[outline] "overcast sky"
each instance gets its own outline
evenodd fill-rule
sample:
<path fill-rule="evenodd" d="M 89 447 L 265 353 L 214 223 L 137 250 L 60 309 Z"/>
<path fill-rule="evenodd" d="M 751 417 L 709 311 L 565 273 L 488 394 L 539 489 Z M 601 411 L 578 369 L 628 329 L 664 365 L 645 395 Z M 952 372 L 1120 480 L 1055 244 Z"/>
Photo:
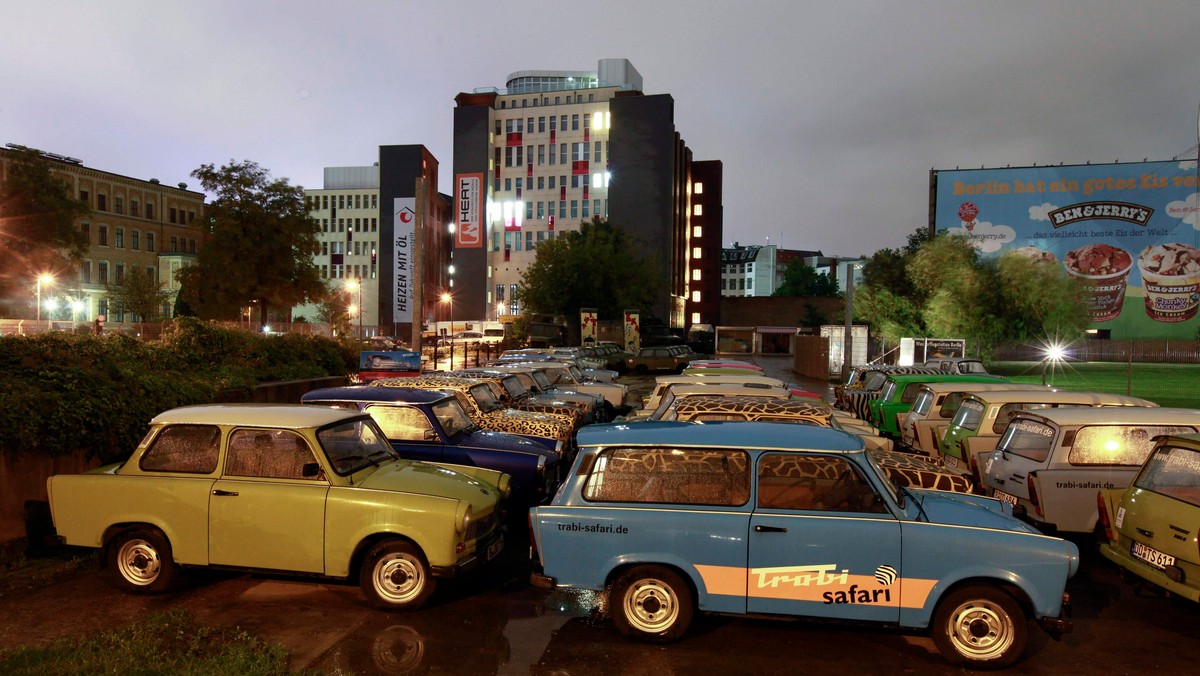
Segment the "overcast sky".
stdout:
<path fill-rule="evenodd" d="M 1195 151 L 1200 90 L 1200 1 L 1097 0 L 1017 1 L 808 0 L 715 2 L 711 0 L 493 1 L 132 1 L 0 0 L 0 140 L 79 158 L 88 166 L 138 178 L 199 186 L 189 173 L 201 164 L 249 159 L 305 188 L 321 188 L 323 167 L 371 165 L 380 145 L 424 143 L 441 163 L 441 191 L 450 191 L 454 96 L 479 87 L 504 87 L 507 75 L 519 70 L 594 70 L 601 58 L 628 58 L 644 77 L 644 92 L 674 97 L 676 126 L 697 159 L 724 162 L 725 243 L 773 244 L 855 256 L 903 243 L 907 234 L 927 223 L 929 168 L 1157 160 Z"/>

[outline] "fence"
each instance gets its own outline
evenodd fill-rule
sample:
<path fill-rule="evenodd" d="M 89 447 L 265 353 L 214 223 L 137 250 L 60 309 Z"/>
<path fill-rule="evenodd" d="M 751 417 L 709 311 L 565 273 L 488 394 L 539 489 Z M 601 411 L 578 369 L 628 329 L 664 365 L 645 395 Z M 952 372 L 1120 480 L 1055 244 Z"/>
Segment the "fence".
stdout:
<path fill-rule="evenodd" d="M 1200 340 L 1169 340 L 1165 339 L 1143 340 L 1113 340 L 1087 339 L 1071 343 L 1066 349 L 1068 357 L 1071 361 L 1200 364 Z M 1041 361 L 1047 352 L 1044 347 L 1036 345 L 1008 345 L 997 348 L 992 359 L 996 361 Z"/>

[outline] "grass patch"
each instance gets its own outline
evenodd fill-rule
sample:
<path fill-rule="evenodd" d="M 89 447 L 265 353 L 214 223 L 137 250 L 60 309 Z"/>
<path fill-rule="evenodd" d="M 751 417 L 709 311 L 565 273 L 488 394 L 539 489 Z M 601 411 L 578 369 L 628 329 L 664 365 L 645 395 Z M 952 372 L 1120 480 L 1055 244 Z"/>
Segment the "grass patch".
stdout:
<path fill-rule="evenodd" d="M 262 675 L 287 674 L 287 654 L 282 647 L 269 645 L 242 630 L 201 626 L 186 611 L 176 610 L 150 616 L 124 628 L 108 630 L 81 640 L 62 639 L 40 647 L 24 647 L 0 652 L 0 674 L 100 674 L 104 673 L 221 675 L 235 674 Z"/>
<path fill-rule="evenodd" d="M 1172 364 L 1089 362 L 1066 362 L 1046 372 L 1046 383 L 1061 389 L 1072 391 L 1093 391 L 1117 394 L 1126 394 L 1147 399 L 1165 407 L 1200 408 L 1200 392 L 1195 385 L 1200 376 L 1200 364 Z M 994 362 L 988 365 L 989 372 L 1007 377 L 1014 382 L 1036 384 L 1042 384 L 1042 362 Z"/>

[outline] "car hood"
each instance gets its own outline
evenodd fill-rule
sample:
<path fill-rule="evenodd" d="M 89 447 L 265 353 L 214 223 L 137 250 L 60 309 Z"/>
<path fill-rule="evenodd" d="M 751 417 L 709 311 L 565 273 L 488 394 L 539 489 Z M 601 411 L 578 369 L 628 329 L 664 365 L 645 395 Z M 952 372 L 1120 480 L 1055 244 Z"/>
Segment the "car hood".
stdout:
<path fill-rule="evenodd" d="M 382 465 L 364 479 L 356 483 L 356 487 L 377 490 L 413 493 L 450 498 L 469 503 L 475 510 L 490 509 L 499 498 L 496 488 L 444 467 L 430 463 L 405 461 L 393 461 Z"/>
<path fill-rule="evenodd" d="M 548 460 L 557 459 L 558 455 L 543 444 L 535 442 L 525 437 L 503 432 L 498 432 L 478 429 L 471 432 L 460 435 L 454 438 L 455 446 L 462 448 L 477 448 L 487 450 L 496 450 L 522 452 L 544 456 Z"/>
<path fill-rule="evenodd" d="M 1020 532 L 1039 533 L 1033 527 L 1019 520 L 1012 515 L 1011 507 L 995 499 L 963 494 L 935 491 L 909 489 L 921 503 L 930 522 L 938 524 L 977 527 Z"/>

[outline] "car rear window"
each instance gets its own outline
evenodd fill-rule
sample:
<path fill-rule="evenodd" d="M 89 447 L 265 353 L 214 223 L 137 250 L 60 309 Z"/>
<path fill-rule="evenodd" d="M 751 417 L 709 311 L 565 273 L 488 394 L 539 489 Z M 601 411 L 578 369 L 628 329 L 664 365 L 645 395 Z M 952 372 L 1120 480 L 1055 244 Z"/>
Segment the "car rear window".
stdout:
<path fill-rule="evenodd" d="M 913 403 L 911 411 L 916 414 L 922 416 L 926 415 L 929 411 L 935 395 L 929 390 L 922 390 Z"/>
<path fill-rule="evenodd" d="M 1195 449 L 1164 445 L 1157 448 L 1149 458 L 1133 484 L 1137 488 L 1152 491 L 1200 508 L 1200 454 Z"/>
<path fill-rule="evenodd" d="M 1181 426 L 1130 425 L 1098 425 L 1085 427 L 1078 430 L 1068 456 L 1068 462 L 1072 465 L 1098 465 L 1141 466 L 1154 446 L 1154 437 L 1162 435 L 1191 433 L 1195 431 L 1193 427 Z"/>
<path fill-rule="evenodd" d="M 983 403 L 973 399 L 967 399 L 962 401 L 952 421 L 952 424 L 973 431 L 977 429 L 982 419 L 985 407 Z"/>
<path fill-rule="evenodd" d="M 1048 458 L 1055 436 L 1054 428 L 1042 422 L 1031 420 L 1016 419 L 1009 424 L 997 445 L 997 449 L 1003 452 L 1009 453 L 1038 462 L 1043 462 Z"/>
<path fill-rule="evenodd" d="M 740 506 L 747 502 L 750 492 L 749 458 L 745 452 L 731 449 L 617 448 L 603 451 L 595 460 L 583 491 L 584 500 L 596 502 L 620 502 L 726 506 Z"/>
<path fill-rule="evenodd" d="M 965 395 L 963 392 L 956 392 L 946 395 L 939 410 L 939 417 L 945 419 L 951 419 L 956 413 Z"/>

